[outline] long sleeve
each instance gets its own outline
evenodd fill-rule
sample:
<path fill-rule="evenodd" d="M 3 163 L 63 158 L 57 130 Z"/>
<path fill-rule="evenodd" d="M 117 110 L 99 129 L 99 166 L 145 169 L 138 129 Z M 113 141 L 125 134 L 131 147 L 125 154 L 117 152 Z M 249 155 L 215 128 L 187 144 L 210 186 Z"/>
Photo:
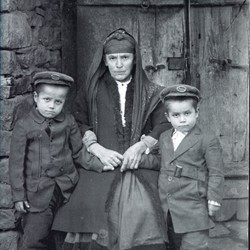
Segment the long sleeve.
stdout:
<path fill-rule="evenodd" d="M 71 128 L 70 143 L 72 152 L 72 156 L 74 160 L 75 163 L 88 170 L 92 170 L 98 172 L 102 172 L 103 166 L 103 165 L 99 160 L 99 159 L 87 151 L 86 146 L 82 145 L 82 143 L 80 131 L 74 119 Z"/>
<path fill-rule="evenodd" d="M 223 168 L 222 151 L 219 141 L 217 138 L 213 138 L 213 139 L 209 141 L 205 155 L 208 171 L 209 171 L 208 175 L 208 188 L 207 199 L 221 203 L 222 201 L 223 196 L 224 178 Z"/>
<path fill-rule="evenodd" d="M 141 169 L 145 169 L 156 170 L 156 171 L 160 170 L 160 156 L 158 154 L 154 154 L 150 153 L 151 154 L 143 154 L 141 160 L 139 164 L 139 168 Z"/>
<path fill-rule="evenodd" d="M 74 119 L 72 115 L 71 117 L 71 126 L 69 142 L 70 142 L 70 147 L 72 152 L 72 156 L 75 162 L 77 162 L 77 160 L 80 156 L 82 147 L 83 146 L 82 143 L 81 134 L 77 124 Z"/>
<path fill-rule="evenodd" d="M 85 89 L 83 86 L 79 91 L 77 95 L 76 99 L 73 106 L 73 115 L 80 129 L 81 134 L 83 137 L 86 131 L 91 129 L 90 123 L 89 122 L 88 105 L 86 96 Z"/>
<path fill-rule="evenodd" d="M 164 114 L 165 110 L 164 111 L 164 106 L 162 102 L 159 102 L 155 109 L 152 113 L 150 117 L 152 125 L 152 131 L 147 135 L 149 135 L 158 140 L 162 132 L 163 132 L 171 128 L 172 127 L 170 123 L 167 120 Z"/>
<path fill-rule="evenodd" d="M 24 175 L 25 161 L 25 155 L 27 139 L 26 137 L 26 133 L 22 122 L 24 120 L 19 120 L 16 124 L 13 131 L 11 141 L 10 151 L 9 166 L 10 182 L 12 190 L 13 200 L 15 202 L 19 201 L 23 201 L 27 199 L 26 194 L 25 188 L 24 187 L 25 179 Z"/>

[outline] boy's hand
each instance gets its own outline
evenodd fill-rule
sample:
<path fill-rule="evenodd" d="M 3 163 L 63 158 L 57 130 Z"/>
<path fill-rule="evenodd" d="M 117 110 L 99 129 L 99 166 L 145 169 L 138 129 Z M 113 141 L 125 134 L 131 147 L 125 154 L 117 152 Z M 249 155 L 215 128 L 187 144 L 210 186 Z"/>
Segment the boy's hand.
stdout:
<path fill-rule="evenodd" d="M 142 155 L 145 151 L 147 147 L 146 146 L 141 140 L 130 147 L 129 147 L 123 155 L 124 160 L 123 161 L 120 171 L 122 172 L 127 170 L 128 169 L 132 170 L 133 169 L 138 169 L 138 166 L 140 162 Z"/>
<path fill-rule="evenodd" d="M 27 213 L 27 209 L 31 208 L 30 207 L 29 203 L 27 202 L 29 201 L 17 201 L 19 202 L 15 202 L 15 209 L 18 211 L 23 213 Z"/>
<path fill-rule="evenodd" d="M 218 206 L 211 204 L 208 203 L 208 208 L 209 216 L 214 216 L 216 212 L 220 209 L 220 206 Z"/>

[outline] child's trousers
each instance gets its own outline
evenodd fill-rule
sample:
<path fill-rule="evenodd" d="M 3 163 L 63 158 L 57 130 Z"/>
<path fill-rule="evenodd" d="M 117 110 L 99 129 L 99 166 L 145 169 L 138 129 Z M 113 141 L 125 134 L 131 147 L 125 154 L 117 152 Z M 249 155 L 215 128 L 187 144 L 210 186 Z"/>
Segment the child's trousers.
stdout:
<path fill-rule="evenodd" d="M 61 192 L 58 186 L 56 186 L 51 200 L 49 206 L 45 211 L 41 212 L 28 212 L 22 215 L 22 225 L 23 233 L 20 239 L 18 246 L 18 250 L 35 250 L 42 249 L 47 250 L 55 248 L 51 246 L 50 238 L 49 237 L 52 224 L 55 213 L 62 201 L 62 197 Z"/>
<path fill-rule="evenodd" d="M 207 230 L 202 230 L 204 231 L 191 232 L 183 234 L 182 237 L 181 245 L 180 250 L 209 250 L 208 242 L 209 236 L 209 231 Z"/>
<path fill-rule="evenodd" d="M 168 222 L 167 220 L 168 226 L 168 231 L 170 243 L 167 249 L 170 250 L 209 250 L 208 242 L 209 240 L 209 230 L 204 230 L 192 232 L 182 233 L 184 234 L 176 233 L 174 231 L 172 220 L 170 212 L 168 215 Z"/>

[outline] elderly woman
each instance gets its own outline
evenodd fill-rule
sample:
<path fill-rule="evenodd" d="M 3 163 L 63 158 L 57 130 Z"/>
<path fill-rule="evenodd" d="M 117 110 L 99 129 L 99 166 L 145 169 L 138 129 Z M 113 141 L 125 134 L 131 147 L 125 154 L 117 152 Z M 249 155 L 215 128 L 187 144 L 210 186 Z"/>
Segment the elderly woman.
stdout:
<path fill-rule="evenodd" d="M 132 249 L 165 249 L 166 233 L 157 190 L 158 171 L 160 167 L 157 153 L 150 149 L 156 144 L 161 133 L 171 126 L 165 121 L 163 106 L 159 100 L 159 93 L 162 88 L 148 80 L 142 68 L 142 64 L 138 46 L 134 38 L 123 29 L 118 29 L 108 36 L 101 48 L 97 51 L 90 69 L 87 81 L 78 93 L 75 105 L 74 115 L 80 128 L 85 146 L 85 153 L 89 161 L 84 165 L 85 169 L 80 169 L 80 180 L 69 202 L 59 210 L 54 222 L 53 229 L 62 232 L 65 239 L 62 247 L 69 249 L 70 245 L 77 247 L 73 249 L 115 249 L 119 250 Z"/>

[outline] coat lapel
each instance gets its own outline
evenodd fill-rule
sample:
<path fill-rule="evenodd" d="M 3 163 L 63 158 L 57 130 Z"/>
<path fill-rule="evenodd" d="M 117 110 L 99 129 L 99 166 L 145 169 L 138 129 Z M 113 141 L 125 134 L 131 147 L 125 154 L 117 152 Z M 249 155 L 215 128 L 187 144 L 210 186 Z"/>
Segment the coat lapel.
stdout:
<path fill-rule="evenodd" d="M 199 127 L 197 126 L 195 126 L 190 132 L 189 134 L 185 136 L 185 137 L 177 148 L 174 154 L 173 161 L 181 155 L 188 150 L 199 141 L 201 133 L 201 131 Z"/>
<path fill-rule="evenodd" d="M 173 158 L 175 154 L 172 140 L 172 136 L 174 129 L 171 129 L 167 131 L 163 140 L 165 148 L 166 148 L 166 152 L 168 152 L 166 156 L 168 159 L 172 159 Z"/>

